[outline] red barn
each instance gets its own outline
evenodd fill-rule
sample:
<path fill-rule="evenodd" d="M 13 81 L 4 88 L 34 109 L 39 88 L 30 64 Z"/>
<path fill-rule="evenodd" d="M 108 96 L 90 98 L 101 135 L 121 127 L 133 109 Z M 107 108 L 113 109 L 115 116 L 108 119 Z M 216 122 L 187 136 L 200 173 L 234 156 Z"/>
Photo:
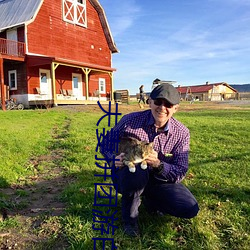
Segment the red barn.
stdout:
<path fill-rule="evenodd" d="M 44 103 L 49 103 L 54 105 L 63 104 L 79 104 L 94 103 L 98 100 L 105 102 L 112 99 L 113 95 L 113 72 L 116 70 L 111 66 L 112 58 L 112 53 L 118 52 L 111 33 L 104 11 L 98 0 L 0 0 L 0 79 L 2 103 L 9 98 L 15 98 L 18 102 L 22 102 L 27 107 L 34 105 Z"/>

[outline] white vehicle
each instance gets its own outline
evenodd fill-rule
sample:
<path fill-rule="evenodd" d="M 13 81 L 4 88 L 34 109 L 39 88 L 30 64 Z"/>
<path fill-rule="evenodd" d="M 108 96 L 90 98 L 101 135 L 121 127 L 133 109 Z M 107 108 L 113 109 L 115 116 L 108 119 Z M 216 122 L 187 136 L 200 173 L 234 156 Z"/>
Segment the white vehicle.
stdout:
<path fill-rule="evenodd" d="M 176 81 L 167 81 L 161 80 L 157 78 L 157 79 L 154 80 L 152 86 L 151 91 L 157 86 L 161 84 L 166 84 L 164 83 L 172 84 L 172 85 L 178 82 Z"/>

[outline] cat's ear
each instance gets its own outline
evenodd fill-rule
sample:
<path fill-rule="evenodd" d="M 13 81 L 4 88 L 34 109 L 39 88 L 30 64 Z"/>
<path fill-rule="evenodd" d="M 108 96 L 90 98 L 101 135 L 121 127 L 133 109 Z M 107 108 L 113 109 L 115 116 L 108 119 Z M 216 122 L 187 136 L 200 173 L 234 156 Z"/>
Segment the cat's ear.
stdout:
<path fill-rule="evenodd" d="M 151 143 L 149 143 L 145 144 L 151 147 L 153 147 L 153 142 L 149 142 Z"/>

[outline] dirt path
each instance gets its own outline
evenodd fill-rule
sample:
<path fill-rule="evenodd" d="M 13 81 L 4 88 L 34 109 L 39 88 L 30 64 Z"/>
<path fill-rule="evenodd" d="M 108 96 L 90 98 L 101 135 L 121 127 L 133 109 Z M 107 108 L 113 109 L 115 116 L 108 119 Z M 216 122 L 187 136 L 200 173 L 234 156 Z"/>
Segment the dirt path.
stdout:
<path fill-rule="evenodd" d="M 211 102 L 196 102 L 192 104 L 188 102 L 181 102 L 180 104 L 179 111 L 183 111 L 202 110 L 207 109 L 250 109 L 250 100 L 227 100 L 229 101 Z M 55 108 L 60 109 L 67 109 L 76 112 L 100 112 L 101 110 L 99 106 L 97 105 L 92 104 L 90 105 L 73 105 L 59 106 Z M 122 115 L 132 112 L 141 111 L 148 109 L 150 108 L 147 104 L 140 106 L 136 103 L 131 103 L 133 104 L 118 104 L 118 112 L 122 113 Z M 115 106 L 113 103 L 111 106 L 111 111 L 115 113 Z M 103 105 L 101 106 L 105 109 L 104 110 L 108 111 L 109 107 L 108 105 Z"/>
<path fill-rule="evenodd" d="M 54 235 L 60 236 L 61 230 L 59 220 L 59 216 L 65 212 L 65 204 L 60 200 L 60 196 L 65 187 L 75 180 L 66 174 L 63 168 L 59 167 L 59 163 L 63 158 L 64 151 L 59 148 L 51 150 L 49 155 L 43 155 L 30 159 L 26 166 L 32 169 L 34 174 L 24 179 L 19 179 L 17 184 L 7 188 L 1 188 L 0 191 L 5 197 L 1 200 L 6 204 L 1 210 L 1 218 L 2 222 L 11 223 L 10 229 L 5 225 L 5 231 L 0 229 L 0 249 L 23 249 L 27 250 L 36 249 L 48 249 L 44 247 L 48 245 Z M 52 136 L 55 144 L 59 140 L 63 140 L 67 133 L 70 121 L 66 120 L 62 129 L 63 131 L 54 128 Z M 53 249 L 62 249 L 67 245 L 62 238 L 53 243 Z M 15 229 L 12 228 L 14 223 Z"/>

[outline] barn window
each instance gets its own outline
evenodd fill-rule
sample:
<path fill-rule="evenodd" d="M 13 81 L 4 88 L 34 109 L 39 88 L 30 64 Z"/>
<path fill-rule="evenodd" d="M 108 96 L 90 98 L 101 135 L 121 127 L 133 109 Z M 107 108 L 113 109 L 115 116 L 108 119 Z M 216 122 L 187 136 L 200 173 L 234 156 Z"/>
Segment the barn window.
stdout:
<path fill-rule="evenodd" d="M 106 86 L 105 79 L 103 78 L 99 78 L 99 93 L 102 94 L 106 94 Z"/>
<path fill-rule="evenodd" d="M 63 20 L 67 22 L 79 25 L 85 27 L 87 27 L 86 10 L 86 0 L 62 0 L 63 4 Z"/>
<path fill-rule="evenodd" d="M 40 82 L 43 83 L 47 83 L 47 74 L 45 73 L 41 73 L 40 76 L 41 78 Z"/>
<path fill-rule="evenodd" d="M 10 70 L 12 71 L 8 71 L 9 85 L 10 90 L 17 90 L 17 75 L 16 70 Z"/>

